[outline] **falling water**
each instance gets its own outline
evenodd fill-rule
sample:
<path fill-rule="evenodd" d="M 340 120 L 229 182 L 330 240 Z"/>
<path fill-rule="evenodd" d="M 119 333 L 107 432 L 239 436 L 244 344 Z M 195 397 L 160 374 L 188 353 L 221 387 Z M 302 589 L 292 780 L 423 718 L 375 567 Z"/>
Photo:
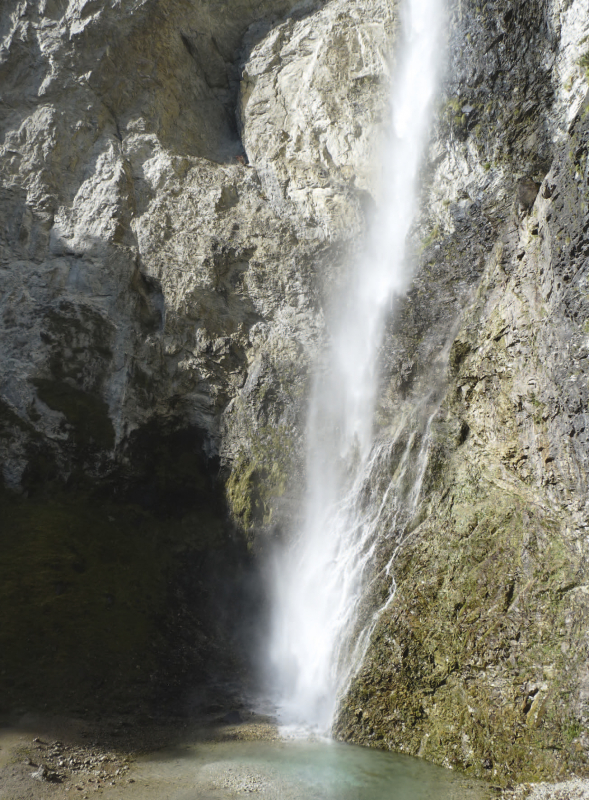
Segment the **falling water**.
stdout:
<path fill-rule="evenodd" d="M 339 695 L 364 652 L 371 628 L 370 621 L 358 632 L 359 611 L 369 566 L 373 563 L 378 543 L 377 531 L 396 525 L 403 506 L 416 504 L 423 473 L 430 418 L 418 443 L 415 432 L 407 437 L 403 420 L 387 445 L 373 443 L 373 417 L 378 381 L 378 353 L 393 295 L 405 290 L 410 276 L 406 256 L 406 240 L 416 212 L 419 172 L 430 128 L 431 108 L 440 67 L 442 0 L 405 0 L 401 13 L 401 40 L 398 44 L 397 72 L 391 99 L 391 132 L 382 163 L 382 197 L 361 259 L 357 260 L 346 291 L 334 311 L 327 371 L 318 369 L 311 394 L 307 435 L 307 488 L 303 525 L 293 544 L 278 555 L 273 566 L 273 615 L 270 639 L 270 665 L 282 722 L 328 732 Z M 402 456 L 385 490 L 372 484 L 379 465 L 406 436 Z M 417 447 L 417 474 L 406 466 Z M 400 490 L 410 471 L 412 484 L 409 492 Z"/>

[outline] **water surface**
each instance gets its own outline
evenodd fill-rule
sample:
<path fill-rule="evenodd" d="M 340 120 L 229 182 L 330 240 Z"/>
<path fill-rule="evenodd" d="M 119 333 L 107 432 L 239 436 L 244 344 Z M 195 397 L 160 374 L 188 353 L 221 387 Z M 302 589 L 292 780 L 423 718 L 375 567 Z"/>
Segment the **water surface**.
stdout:
<path fill-rule="evenodd" d="M 493 795 L 487 786 L 415 758 L 354 746 L 319 740 L 315 741 L 241 741 L 205 742 L 168 749 L 141 759 L 134 770 L 137 790 L 143 784 L 146 796 L 155 790 L 160 792 L 159 797 L 169 800 L 224 800 L 247 796 L 261 800 L 434 800 L 488 800 Z"/>

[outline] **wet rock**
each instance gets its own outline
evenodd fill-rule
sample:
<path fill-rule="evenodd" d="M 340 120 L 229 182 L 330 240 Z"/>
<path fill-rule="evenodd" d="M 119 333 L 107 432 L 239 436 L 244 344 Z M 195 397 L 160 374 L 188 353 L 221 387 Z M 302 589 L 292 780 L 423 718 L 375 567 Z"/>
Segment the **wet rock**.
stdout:
<path fill-rule="evenodd" d="M 586 674 L 582 661 L 589 611 L 583 587 L 586 583 L 586 448 L 582 423 L 571 422 L 585 408 L 587 376 L 582 352 L 587 314 L 585 295 L 587 238 L 584 217 L 587 204 L 585 147 L 588 140 L 586 81 L 568 59 L 583 49 L 589 18 L 581 4 L 571 3 L 559 29 L 551 26 L 560 13 L 558 4 L 531 3 L 515 9 L 499 35 L 482 35 L 503 18 L 496 3 L 476 9 L 453 7 L 447 100 L 441 111 L 431 149 L 431 179 L 425 195 L 421 228 L 425 254 L 406 300 L 401 302 L 384 347 L 391 368 L 389 382 L 379 401 L 379 420 L 386 431 L 405 418 L 406 438 L 423 435 L 423 419 L 412 410 L 427 402 L 437 373 L 441 402 L 432 422 L 432 440 L 421 498 L 412 520 L 393 540 L 384 532 L 371 595 L 376 609 L 390 587 L 384 568 L 400 535 L 405 541 L 393 567 L 397 589 L 374 632 L 367 655 L 342 706 L 335 727 L 338 737 L 418 755 L 504 784 L 589 771 L 589 752 L 582 737 L 588 718 L 584 699 Z M 524 59 L 519 55 L 530 30 L 538 31 L 535 14 L 548 23 Z M 404 363 L 414 360 L 409 388 L 398 379 Z M 497 80 L 496 64 L 511 62 L 514 69 Z M 560 68 L 566 63 L 576 79 L 565 86 Z M 374 486 L 387 479 L 383 470 L 374 475 Z M 562 100 L 569 93 L 573 110 Z M 518 214 L 519 203 L 529 214 Z"/>
<path fill-rule="evenodd" d="M 239 712 L 234 710 L 229 712 L 221 718 L 221 722 L 227 724 L 238 724 L 243 721 L 241 716 Z"/>
<path fill-rule="evenodd" d="M 136 679 L 146 694 L 169 642 L 177 642 L 174 691 L 208 658 L 217 670 L 223 648 L 211 608 L 218 599 L 208 575 L 237 575 L 252 551 L 296 525 L 302 483 L 305 403 L 310 371 L 325 335 L 324 315 L 378 196 L 373 157 L 386 120 L 390 41 L 397 24 L 396 4 L 372 0 L 296 4 L 286 0 L 234 0 L 231 16 L 214 13 L 207 3 L 153 3 L 71 7 L 7 0 L 0 13 L 3 102 L 0 109 L 1 267 L 0 436 L 3 530 L 15 531 L 3 583 L 11 591 L 34 571 L 40 581 L 25 603 L 11 601 L 0 649 L 15 675 L 31 656 L 21 648 L 24 628 L 41 655 L 47 654 L 48 617 L 89 660 L 72 668 L 81 698 L 101 696 L 103 675 L 120 669 L 123 695 Z M 395 567 L 398 594 L 383 616 L 336 724 L 338 735 L 357 742 L 398 749 L 502 781 L 587 769 L 586 566 L 588 444 L 587 405 L 587 137 L 584 61 L 589 24 L 585 0 L 475 3 L 463 0 L 449 4 L 449 66 L 426 168 L 422 209 L 410 242 L 417 264 L 411 286 L 395 301 L 382 350 L 383 377 L 377 412 L 378 435 L 384 442 L 402 419 L 421 442 L 425 416 L 434 420 L 422 496 L 406 529 L 384 533 L 379 557 L 386 563 L 398 538 L 408 534 Z M 55 767 L 79 775 L 97 765 L 85 752 L 54 745 Z M 365 605 L 376 608 L 390 587 L 385 581 Z M 387 485 L 398 455 L 394 451 L 377 485 Z M 516 200 L 530 213 L 521 219 L 513 211 Z M 71 688 L 58 674 L 50 686 Z"/>

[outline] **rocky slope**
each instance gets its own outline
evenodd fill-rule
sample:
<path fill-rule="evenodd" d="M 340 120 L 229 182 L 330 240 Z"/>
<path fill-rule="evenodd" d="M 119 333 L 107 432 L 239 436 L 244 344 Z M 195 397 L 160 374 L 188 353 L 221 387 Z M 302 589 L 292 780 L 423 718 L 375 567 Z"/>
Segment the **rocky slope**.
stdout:
<path fill-rule="evenodd" d="M 147 695 L 155 687 L 202 682 L 221 664 L 229 672 L 251 554 L 291 527 L 301 486 L 305 398 L 310 366 L 321 348 L 325 308 L 360 240 L 376 190 L 375 158 L 386 118 L 390 44 L 396 25 L 396 4 L 385 0 L 311 2 L 227 0 L 223 4 L 185 0 L 7 0 L 0 10 L 0 246 L 2 337 L 0 356 L 0 456 L 2 468 L 1 683 L 8 704 L 57 701 L 84 706 L 114 668 L 119 702 Z M 586 575 L 586 292 L 588 261 L 587 85 L 589 16 L 582 0 L 530 0 L 524 4 L 457 0 L 449 3 L 448 67 L 424 179 L 423 209 L 415 233 L 416 270 L 411 289 L 396 303 L 383 348 L 383 383 L 378 412 L 379 438 L 385 444 L 405 418 L 401 442 L 415 433 L 414 462 L 429 444 L 421 501 L 394 531 L 384 530 L 379 556 L 384 564 L 400 540 L 395 600 L 381 617 L 364 663 L 342 707 L 335 731 L 345 739 L 400 749 L 501 781 L 587 770 Z M 368 606 L 389 592 L 377 566 Z M 397 468 L 398 446 L 374 483 L 383 486 Z"/>

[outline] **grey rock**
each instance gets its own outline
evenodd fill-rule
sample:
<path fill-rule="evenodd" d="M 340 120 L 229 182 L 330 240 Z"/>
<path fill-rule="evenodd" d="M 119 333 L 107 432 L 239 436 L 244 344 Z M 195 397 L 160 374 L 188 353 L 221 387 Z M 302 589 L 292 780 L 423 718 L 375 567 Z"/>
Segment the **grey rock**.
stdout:
<path fill-rule="evenodd" d="M 523 208 L 529 210 L 533 205 L 541 185 L 537 183 L 529 178 L 521 178 L 518 184 L 518 194 L 517 194 L 519 202 Z"/>
<path fill-rule="evenodd" d="M 148 483 L 158 470 L 138 457 L 137 443 L 156 428 L 167 436 L 192 430 L 213 485 L 223 484 L 233 524 L 255 549 L 295 526 L 303 477 L 305 397 L 325 333 L 324 312 L 361 240 L 371 205 L 378 200 L 374 157 L 383 136 L 396 3 L 374 0 L 295 4 L 289 0 L 202 2 L 55 3 L 7 0 L 0 11 L 0 219 L 1 321 L 0 380 L 0 460 L 5 488 L 33 495 L 51 479 L 72 492 L 81 474 L 91 487 Z M 587 426 L 588 139 L 585 64 L 589 19 L 585 0 L 533 0 L 516 4 L 449 2 L 449 64 L 426 165 L 420 215 L 411 238 L 416 267 L 411 287 L 394 305 L 382 350 L 382 387 L 377 412 L 379 442 L 389 442 L 400 418 L 420 442 L 431 418 L 431 439 L 420 501 L 401 531 L 382 531 L 381 559 L 404 540 L 396 565 L 397 595 L 381 620 L 335 726 L 339 737 L 402 750 L 500 781 L 588 771 L 587 562 L 589 436 Z M 388 586 L 377 562 L 365 605 L 373 611 Z M 399 455 L 393 447 L 373 479 L 384 488 Z"/>
<path fill-rule="evenodd" d="M 501 782 L 587 772 L 584 641 L 589 611 L 586 601 L 586 452 L 584 438 L 586 398 L 584 273 L 587 266 L 586 195 L 587 81 L 576 59 L 583 48 L 589 16 L 580 4 L 532 3 L 506 10 L 490 2 L 481 8 L 453 4 L 450 31 L 450 71 L 430 153 L 431 173 L 424 195 L 420 236 L 427 244 L 414 283 L 391 325 L 385 355 L 390 376 L 378 408 L 384 437 L 396 419 L 408 419 L 406 441 L 414 428 L 423 433 L 423 418 L 411 410 L 424 403 L 437 375 L 428 464 L 416 515 L 391 537 L 385 530 L 370 596 L 376 608 L 389 580 L 381 570 L 395 547 L 403 542 L 394 569 L 398 590 L 376 628 L 366 658 L 354 680 L 334 728 L 343 739 L 397 749 Z M 572 82 L 563 81 L 564 63 L 576 76 Z M 386 470 L 395 470 L 394 451 Z M 414 363 L 408 377 L 402 365 Z"/>

